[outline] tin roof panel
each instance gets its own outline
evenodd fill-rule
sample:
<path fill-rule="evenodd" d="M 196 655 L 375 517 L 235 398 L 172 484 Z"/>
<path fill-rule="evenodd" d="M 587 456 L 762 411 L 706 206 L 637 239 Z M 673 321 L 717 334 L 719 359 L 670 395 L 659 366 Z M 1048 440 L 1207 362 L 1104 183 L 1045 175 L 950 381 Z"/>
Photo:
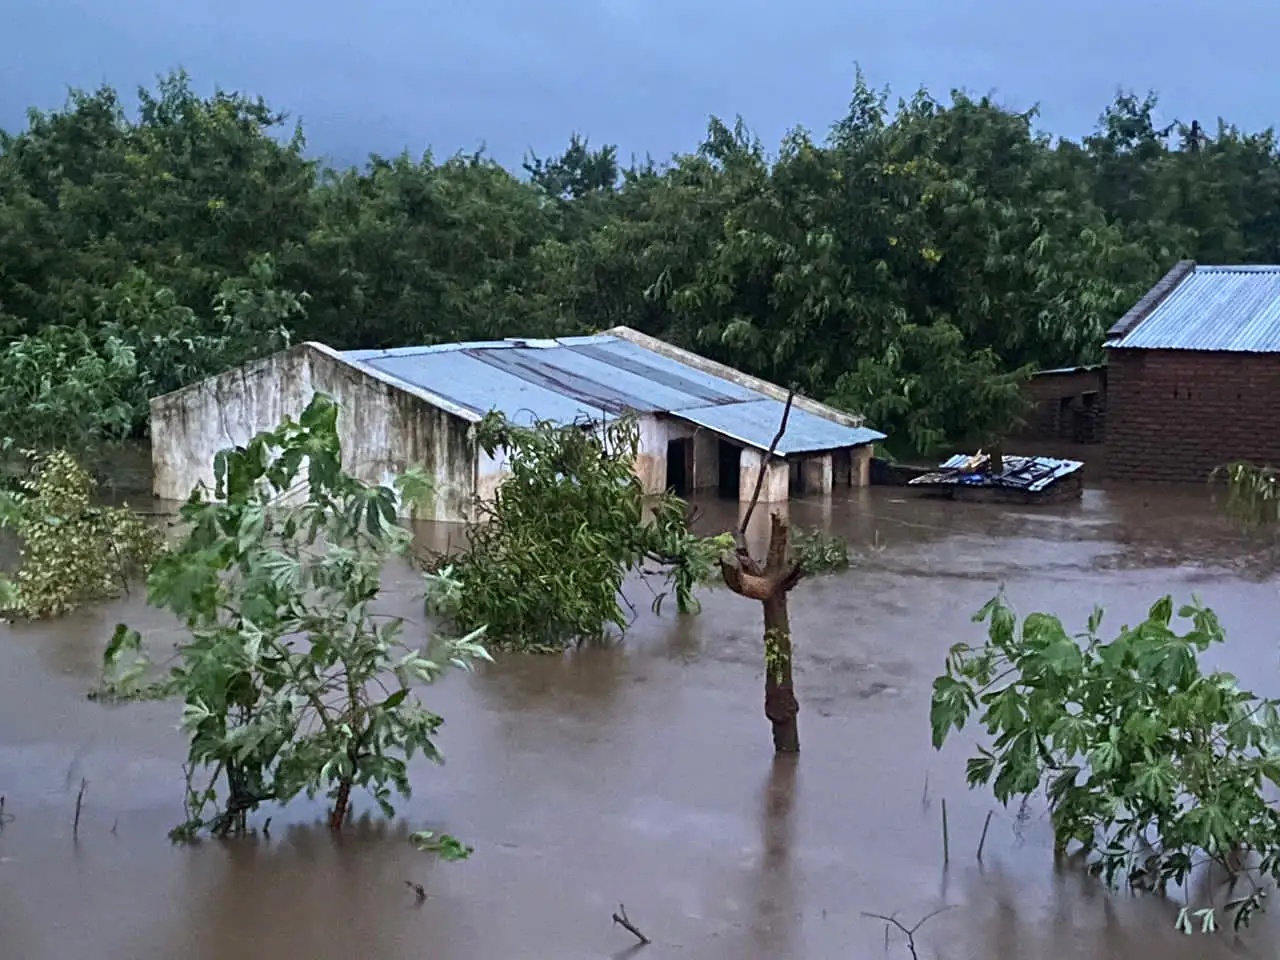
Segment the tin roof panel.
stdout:
<path fill-rule="evenodd" d="M 1280 266 L 1197 266 L 1150 313 L 1126 334 L 1108 343 L 1111 348 L 1157 349 L 1265 353 L 1280 352 Z"/>
<path fill-rule="evenodd" d="M 510 374 L 461 351 L 445 351 L 402 356 L 365 357 L 360 362 L 442 397 L 482 416 L 496 409 L 514 423 L 529 425 L 537 420 L 568 424 L 583 418 L 597 420 L 611 418 L 599 407 L 589 407 L 578 399 Z"/>
<path fill-rule="evenodd" d="M 769 397 L 754 401 L 674 411 L 673 416 L 758 449 L 767 450 L 780 424 L 785 404 Z M 776 449 L 777 454 L 784 456 L 803 453 L 812 453 L 868 444 L 886 438 L 884 434 L 866 427 L 848 427 L 793 407 L 789 416 L 786 430 Z"/>
<path fill-rule="evenodd" d="M 667 414 L 711 430 L 744 445 L 766 450 L 778 428 L 784 404 L 752 389 L 610 335 L 549 340 L 508 340 L 383 350 L 348 351 L 343 355 L 480 415 L 496 410 L 521 425 L 541 420 L 564 424 L 583 419 L 609 419 L 627 410 L 643 414 Z M 883 433 L 864 427 L 850 427 L 794 407 L 777 453 L 784 455 L 863 445 L 885 438 Z"/>

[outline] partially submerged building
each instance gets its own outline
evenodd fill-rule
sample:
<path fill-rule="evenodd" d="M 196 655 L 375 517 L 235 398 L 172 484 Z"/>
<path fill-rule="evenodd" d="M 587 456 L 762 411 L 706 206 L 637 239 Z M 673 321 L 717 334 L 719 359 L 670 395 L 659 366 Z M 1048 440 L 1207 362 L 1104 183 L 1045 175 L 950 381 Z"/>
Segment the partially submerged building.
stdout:
<path fill-rule="evenodd" d="M 1105 422 L 1106 365 L 1089 365 L 1041 370 L 1032 375 L 1022 389 L 1029 406 L 1024 425 L 1016 434 L 1017 439 L 1036 441 L 1065 441 L 1086 444 L 1102 442 Z"/>
<path fill-rule="evenodd" d="M 1204 482 L 1216 466 L 1240 459 L 1276 465 L 1280 462 L 1280 266 L 1204 266 L 1185 260 L 1177 264 L 1107 334 L 1108 367 L 1106 385 L 1108 475 L 1118 479 Z"/>
<path fill-rule="evenodd" d="M 300 343 L 267 358 L 154 399 L 150 405 L 155 496 L 183 500 L 199 481 L 211 486 L 214 454 L 300 413 L 316 391 L 331 395 L 340 405 L 339 427 L 345 469 L 364 481 L 382 483 L 414 464 L 425 466 L 438 485 L 434 519 L 448 521 L 472 518 L 476 501 L 491 498 L 506 474 L 503 455 L 491 457 L 475 445 L 470 428 L 491 411 L 498 411 L 513 422 L 598 423 L 630 413 L 637 417 L 640 439 L 635 470 L 645 492 L 716 490 L 725 496 L 750 499 L 761 469 L 765 470 L 760 502 L 782 503 L 794 492 L 829 495 L 833 487 L 868 484 L 871 445 L 885 435 L 864 425 L 862 418 L 797 395 L 773 461 L 763 462 L 781 421 L 787 390 L 622 326 L 598 335 L 547 340 L 509 340 L 379 350 L 337 351 L 317 342 Z"/>

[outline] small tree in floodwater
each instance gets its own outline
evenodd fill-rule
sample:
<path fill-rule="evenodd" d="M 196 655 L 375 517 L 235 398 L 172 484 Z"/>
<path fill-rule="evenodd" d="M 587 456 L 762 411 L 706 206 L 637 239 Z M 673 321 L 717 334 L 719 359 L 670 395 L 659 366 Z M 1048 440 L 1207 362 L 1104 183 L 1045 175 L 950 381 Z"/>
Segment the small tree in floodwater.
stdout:
<path fill-rule="evenodd" d="M 770 534 L 764 563 L 753 558 L 746 544 L 745 534 L 759 499 L 766 468 L 785 433 L 794 396 L 794 389 L 788 395 L 778 429 L 763 460 L 752 497 L 734 536 L 735 549 L 721 557 L 721 571 L 726 584 L 737 594 L 761 602 L 763 608 L 765 669 L 765 714 L 771 725 L 775 752 L 796 753 L 800 748 L 798 726 L 799 703 L 795 695 L 793 673 L 793 647 L 787 596 L 804 576 L 826 570 L 847 568 L 849 564 L 847 544 L 841 538 L 815 533 L 798 535 L 793 549 L 790 524 L 780 512 L 771 513 Z"/>
<path fill-rule="evenodd" d="M 647 502 L 634 470 L 639 435 L 635 418 L 624 417 L 604 423 L 563 427 L 545 422 L 522 428 L 493 413 L 476 426 L 476 443 L 491 455 L 504 455 L 510 469 L 492 501 L 478 504 L 479 521 L 468 526 L 466 549 L 428 577 L 435 606 L 466 630 L 485 625 L 488 642 L 509 649 L 536 652 L 554 651 L 603 637 L 611 627 L 623 631 L 628 623 L 621 592 L 627 573 L 656 566 L 665 577 L 681 612 L 694 612 L 698 606 L 693 588 L 715 576 L 719 559 L 732 544 L 729 536 L 703 537 L 690 533 L 687 503 L 670 492 Z M 664 593 L 655 596 L 654 609 L 660 609 Z"/>
<path fill-rule="evenodd" d="M 988 623 L 987 641 L 977 649 L 961 642 L 950 649 L 945 673 L 934 681 L 931 718 L 934 745 L 938 748 L 976 712 L 990 740 L 967 763 L 970 786 L 991 784 L 996 798 L 1004 804 L 1046 791 L 1058 854 L 1075 844 L 1108 884 L 1158 892 L 1188 884 L 1196 875 L 1225 877 L 1225 901 L 1182 908 L 1176 923 L 1190 934 L 1194 919 L 1205 933 L 1217 928 L 1219 905 L 1237 928 L 1248 924 L 1280 877 L 1280 811 L 1272 798 L 1280 782 L 1280 702 L 1253 695 L 1226 672 L 1202 672 L 1198 656 L 1226 638 L 1213 612 L 1198 605 L 1183 606 L 1178 615 L 1190 621 L 1186 632 L 1174 630 L 1172 598 L 1158 600 L 1143 622 L 1106 641 L 1099 634 L 1103 611 L 1095 610 L 1083 635 L 1071 636 L 1056 617 L 1034 612 L 1022 620 L 997 596 L 974 619 Z"/>
<path fill-rule="evenodd" d="M 385 563 L 408 549 L 410 534 L 396 523 L 397 496 L 416 499 L 429 494 L 423 475 L 412 470 L 390 487 L 365 485 L 342 471 L 335 403 L 318 393 L 296 423 L 288 418 L 275 430 L 258 434 L 245 446 L 220 452 L 214 462 L 214 500 L 198 487 L 181 510 L 184 539 L 157 561 L 148 578 L 148 601 L 177 615 L 190 632 L 177 646 L 177 664 L 161 683 L 144 684 L 146 663 L 137 631 L 119 625 L 104 657 L 104 694 L 120 697 L 179 695 L 183 698 L 182 727 L 190 739 L 187 769 L 187 821 L 174 831 L 174 839 L 189 839 L 204 829 L 219 837 L 247 830 L 247 816 L 265 802 L 285 803 L 300 794 L 325 793 L 330 801 L 329 826 L 336 831 L 347 821 L 353 788 L 367 788 L 385 813 L 392 816 L 391 792 L 410 795 L 407 763 L 418 751 L 439 762 L 433 737 L 443 720 L 420 703 L 414 687 L 435 680 L 447 667 L 468 668 L 474 659 L 487 659 L 478 628 L 459 640 L 433 636 L 425 647 L 406 641 L 402 620 L 375 612 Z M 453 839 L 415 833 L 415 839 L 452 857 L 467 851 Z M 292 505 L 284 497 L 301 493 L 305 484 L 306 501 Z"/>

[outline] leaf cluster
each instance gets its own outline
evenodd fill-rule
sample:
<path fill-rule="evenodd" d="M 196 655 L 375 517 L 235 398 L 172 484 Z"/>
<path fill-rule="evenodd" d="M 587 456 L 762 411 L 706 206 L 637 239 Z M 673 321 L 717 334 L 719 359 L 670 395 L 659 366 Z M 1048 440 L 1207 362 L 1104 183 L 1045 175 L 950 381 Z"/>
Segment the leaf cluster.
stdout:
<path fill-rule="evenodd" d="M 434 738 L 443 719 L 423 706 L 416 691 L 450 668 L 468 669 L 474 660 L 487 658 L 479 628 L 460 638 L 412 639 L 402 618 L 385 616 L 377 608 L 384 565 L 406 552 L 411 536 L 395 522 L 404 489 L 421 486 L 420 478 L 391 487 L 366 485 L 343 472 L 335 402 L 317 393 L 296 422 L 287 417 L 277 429 L 258 434 L 245 446 L 221 451 L 214 461 L 215 489 L 196 488 L 181 511 L 184 538 L 155 564 L 148 579 L 148 601 L 175 614 L 188 628 L 164 681 L 145 683 L 147 662 L 138 631 L 119 625 L 104 655 L 104 696 L 176 694 L 183 699 L 181 727 L 189 739 L 187 821 L 173 832 L 176 839 L 187 839 L 205 829 L 219 836 L 246 830 L 247 816 L 262 804 L 324 793 L 330 800 L 330 826 L 339 830 L 348 814 L 352 789 L 367 789 L 386 815 L 393 815 L 392 794 L 410 795 L 408 763 L 417 753 L 440 762 Z"/>
<path fill-rule="evenodd" d="M 164 553 L 164 532 L 126 507 L 102 506 L 94 501 L 96 483 L 91 474 L 64 450 L 45 454 L 22 451 L 28 469 L 11 490 L 0 490 L 0 530 L 11 530 L 18 540 L 18 568 L 11 578 L 0 574 L 0 613 L 32 619 L 61 616 L 85 604 L 116 597 L 126 592 L 130 581 L 144 574 Z"/>
<path fill-rule="evenodd" d="M 543 421 L 521 427 L 494 413 L 476 426 L 476 444 L 509 471 L 492 500 L 479 504 L 479 521 L 469 526 L 467 547 L 445 567 L 453 583 L 446 589 L 437 582 L 440 574 L 428 574 L 439 609 L 467 630 L 484 623 L 491 643 L 519 650 L 560 650 L 569 645 L 604 638 L 610 629 L 624 630 L 629 622 L 621 589 L 628 573 L 653 567 L 661 571 L 682 612 L 696 610 L 695 587 L 717 576 L 720 556 L 733 545 L 727 537 L 706 538 L 689 531 L 687 503 L 669 493 L 647 502 L 633 468 L 638 451 L 638 428 L 633 417 L 561 427 Z M 666 591 L 654 595 L 654 608 L 659 610 Z"/>
<path fill-rule="evenodd" d="M 934 746 L 939 747 L 975 714 L 987 737 L 967 766 L 970 786 L 987 785 L 1004 804 L 1045 790 L 1058 850 L 1077 844 L 1092 866 L 1108 883 L 1153 890 L 1185 884 L 1202 869 L 1212 864 L 1229 876 L 1233 893 L 1224 907 L 1236 926 L 1246 925 L 1280 875 L 1280 815 L 1271 792 L 1280 784 L 1280 716 L 1276 702 L 1242 689 L 1232 674 L 1201 669 L 1200 655 L 1226 638 L 1214 612 L 1195 603 L 1180 608 L 1178 617 L 1189 622 L 1183 632 L 1174 627 L 1172 598 L 1157 600 L 1143 621 L 1108 640 L 1099 635 L 1103 613 L 1096 609 L 1082 635 L 1071 636 L 1056 617 L 1034 612 L 1021 621 L 999 595 L 974 617 L 987 625 L 987 640 L 978 648 L 961 642 L 950 650 L 945 673 L 934 681 L 931 716 Z M 1205 930 L 1217 923 L 1214 903 L 1196 912 Z M 1178 920 L 1189 925 L 1189 908 Z"/>

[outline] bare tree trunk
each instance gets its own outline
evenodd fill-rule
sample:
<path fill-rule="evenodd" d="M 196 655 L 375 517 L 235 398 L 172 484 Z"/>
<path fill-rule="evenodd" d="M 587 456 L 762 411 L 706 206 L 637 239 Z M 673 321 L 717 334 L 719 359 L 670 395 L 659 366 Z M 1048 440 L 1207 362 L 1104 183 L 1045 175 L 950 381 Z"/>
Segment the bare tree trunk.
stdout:
<path fill-rule="evenodd" d="M 778 754 L 799 752 L 798 719 L 799 705 L 794 693 L 792 663 L 792 641 L 789 622 L 787 593 L 802 579 L 802 570 L 789 557 L 789 524 L 780 514 L 774 513 L 771 518 L 770 540 L 764 568 L 752 557 L 741 538 L 733 556 L 722 563 L 722 572 L 726 583 L 734 592 L 762 602 L 765 631 L 765 713 L 771 724 L 775 750 Z"/>
<path fill-rule="evenodd" d="M 792 647 L 789 623 L 787 596 L 785 592 L 772 599 L 764 602 L 766 669 L 765 694 L 765 713 L 771 724 L 774 745 L 776 753 L 795 753 L 799 751 L 798 720 L 799 704 L 794 692 L 792 673 Z"/>
<path fill-rule="evenodd" d="M 330 813 L 328 826 L 331 831 L 341 831 L 349 809 L 352 784 L 350 780 L 341 780 L 334 805 Z"/>
<path fill-rule="evenodd" d="M 804 575 L 801 567 L 790 559 L 789 522 L 777 512 L 771 515 L 770 537 L 763 569 L 750 553 L 744 536 L 759 499 L 766 471 L 785 432 L 795 393 L 794 387 L 788 394 L 779 427 L 761 464 L 752 498 L 735 535 L 736 549 L 732 556 L 722 561 L 721 568 L 725 582 L 736 594 L 762 601 L 765 632 L 765 713 L 771 724 L 775 753 L 799 753 L 798 719 L 799 705 L 794 693 L 792 665 L 792 648 L 787 595 Z"/>

